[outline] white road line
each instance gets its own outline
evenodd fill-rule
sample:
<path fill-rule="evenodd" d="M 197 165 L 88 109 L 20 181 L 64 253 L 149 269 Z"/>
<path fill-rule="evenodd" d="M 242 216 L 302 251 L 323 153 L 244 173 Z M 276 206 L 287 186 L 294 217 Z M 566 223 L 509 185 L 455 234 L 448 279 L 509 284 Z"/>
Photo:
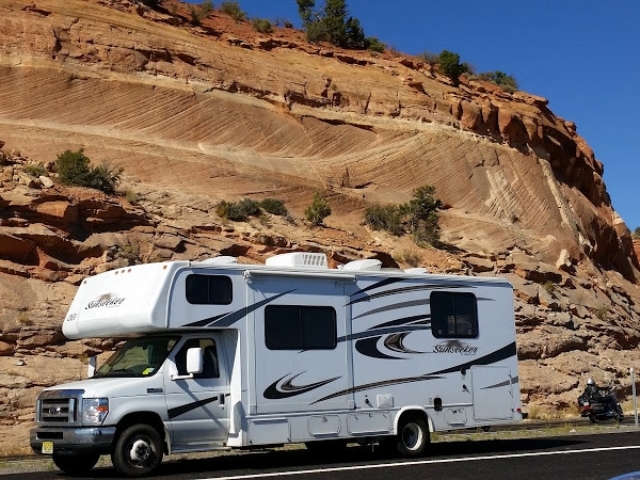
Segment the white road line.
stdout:
<path fill-rule="evenodd" d="M 485 460 L 494 460 L 518 458 L 542 456 L 565 455 L 571 454 L 588 453 L 617 450 L 636 450 L 640 449 L 640 445 L 633 446 L 607 447 L 598 448 L 567 450 L 544 452 L 535 452 L 500 455 L 490 455 L 462 458 L 413 461 L 409 462 L 351 466 L 279 472 L 219 477 L 204 478 L 199 480 L 237 480 L 286 476 L 294 476 L 332 472 L 351 471 L 384 468 L 392 468 L 419 465 L 469 462 Z"/>

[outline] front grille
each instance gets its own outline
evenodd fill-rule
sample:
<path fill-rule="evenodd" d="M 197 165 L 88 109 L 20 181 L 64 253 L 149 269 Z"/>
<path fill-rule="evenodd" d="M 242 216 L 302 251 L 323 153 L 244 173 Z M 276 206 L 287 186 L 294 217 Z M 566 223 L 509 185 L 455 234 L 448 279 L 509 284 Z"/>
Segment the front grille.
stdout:
<path fill-rule="evenodd" d="M 80 407 L 83 390 L 54 390 L 52 391 L 45 391 L 40 394 L 37 403 L 37 423 L 44 426 L 65 426 L 78 425 L 79 421 Z"/>

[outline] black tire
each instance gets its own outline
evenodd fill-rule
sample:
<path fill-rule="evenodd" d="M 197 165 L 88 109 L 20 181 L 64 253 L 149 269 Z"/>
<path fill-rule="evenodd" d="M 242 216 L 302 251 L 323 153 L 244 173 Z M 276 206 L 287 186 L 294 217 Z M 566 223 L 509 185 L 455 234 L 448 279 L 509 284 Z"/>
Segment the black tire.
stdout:
<path fill-rule="evenodd" d="M 397 437 L 397 450 L 404 458 L 412 458 L 421 456 L 426 453 L 430 442 L 430 435 L 429 428 L 425 420 L 419 417 L 408 417 L 400 422 L 398 429 Z"/>
<path fill-rule="evenodd" d="M 54 452 L 52 458 L 53 462 L 61 471 L 70 475 L 83 475 L 90 471 L 97 463 L 100 457 L 99 453 L 88 452 L 83 454 L 73 453 L 69 453 L 67 454 Z"/>
<path fill-rule="evenodd" d="M 486 426 L 482 426 L 481 429 L 484 432 L 489 432 L 491 430 L 491 426 L 490 426 L 484 425 Z"/>
<path fill-rule="evenodd" d="M 598 423 L 598 420 L 596 414 L 592 412 L 592 413 L 589 414 L 589 418 L 592 424 L 593 423 Z"/>
<path fill-rule="evenodd" d="M 128 427 L 119 436 L 112 453 L 112 461 L 115 468 L 122 476 L 133 477 L 145 476 L 151 473 L 161 464 L 163 456 L 163 443 L 159 433 L 156 429 L 146 424 L 139 424 Z"/>

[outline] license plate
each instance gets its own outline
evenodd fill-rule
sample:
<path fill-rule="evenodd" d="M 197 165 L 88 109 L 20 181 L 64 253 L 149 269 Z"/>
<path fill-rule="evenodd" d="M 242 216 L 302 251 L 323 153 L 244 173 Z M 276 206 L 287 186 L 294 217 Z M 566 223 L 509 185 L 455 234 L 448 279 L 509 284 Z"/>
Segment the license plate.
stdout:
<path fill-rule="evenodd" d="M 41 453 L 44 454 L 53 454 L 54 448 L 54 442 L 50 441 L 44 441 L 42 444 Z"/>

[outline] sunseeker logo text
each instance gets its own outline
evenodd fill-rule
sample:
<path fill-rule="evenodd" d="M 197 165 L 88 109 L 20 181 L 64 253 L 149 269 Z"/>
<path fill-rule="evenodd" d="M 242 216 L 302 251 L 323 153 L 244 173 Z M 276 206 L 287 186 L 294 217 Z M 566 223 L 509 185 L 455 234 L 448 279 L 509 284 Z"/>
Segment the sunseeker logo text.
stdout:
<path fill-rule="evenodd" d="M 433 351 L 435 353 L 449 353 L 467 355 L 473 355 L 477 354 L 478 349 L 477 347 L 473 347 L 458 341 L 452 341 L 441 344 L 435 345 Z"/>
<path fill-rule="evenodd" d="M 85 308 L 85 309 L 89 309 L 103 307 L 112 307 L 117 306 L 121 304 L 125 301 L 125 298 L 115 296 L 114 294 L 109 293 L 100 296 L 96 299 L 89 302 Z"/>

